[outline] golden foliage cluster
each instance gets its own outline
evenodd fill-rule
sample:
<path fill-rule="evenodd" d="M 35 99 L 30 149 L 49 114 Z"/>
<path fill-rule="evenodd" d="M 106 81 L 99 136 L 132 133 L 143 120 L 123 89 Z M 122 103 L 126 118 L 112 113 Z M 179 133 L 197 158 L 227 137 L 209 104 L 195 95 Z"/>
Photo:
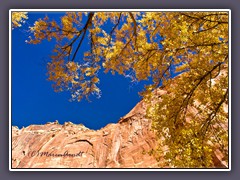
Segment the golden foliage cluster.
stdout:
<path fill-rule="evenodd" d="M 25 20 L 28 19 L 27 12 L 12 12 L 11 18 L 13 19 L 11 19 L 12 23 L 12 27 L 13 29 L 17 27 L 21 27 L 24 22 L 25 24 Z"/>

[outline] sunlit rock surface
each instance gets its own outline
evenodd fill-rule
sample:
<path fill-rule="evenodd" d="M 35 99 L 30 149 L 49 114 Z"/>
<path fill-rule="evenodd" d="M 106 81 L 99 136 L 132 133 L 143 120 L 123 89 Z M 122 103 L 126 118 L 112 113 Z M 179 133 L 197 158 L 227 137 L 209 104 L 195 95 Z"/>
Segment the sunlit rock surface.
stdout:
<path fill-rule="evenodd" d="M 61 125 L 56 122 L 43 125 L 31 125 L 25 128 L 19 129 L 16 127 L 12 127 L 12 168 L 150 168 L 157 167 L 158 165 L 157 161 L 147 153 L 156 146 L 156 141 L 153 133 L 150 129 L 150 124 L 149 120 L 143 117 L 144 111 L 143 102 L 140 102 L 130 113 L 120 119 L 118 123 L 114 124 L 109 124 L 105 127 L 97 131 L 89 129 L 82 125 L 73 124 L 69 122 Z"/>
<path fill-rule="evenodd" d="M 114 124 L 109 124 L 105 127 L 97 131 L 89 129 L 82 125 L 77 125 L 67 121 L 64 125 L 58 124 L 58 121 L 41 125 L 31 125 L 25 128 L 19 129 L 15 126 L 12 127 L 12 168 L 158 168 L 159 164 L 154 157 L 146 153 L 155 148 L 157 144 L 154 133 L 151 129 L 151 121 L 145 118 L 146 108 L 144 102 L 141 101 L 126 115 L 120 119 L 118 123 Z M 216 167 L 225 167 L 221 160 L 222 158 L 220 152 L 216 151 L 214 155 L 214 162 Z M 159 91 L 160 94 L 165 92 Z"/>

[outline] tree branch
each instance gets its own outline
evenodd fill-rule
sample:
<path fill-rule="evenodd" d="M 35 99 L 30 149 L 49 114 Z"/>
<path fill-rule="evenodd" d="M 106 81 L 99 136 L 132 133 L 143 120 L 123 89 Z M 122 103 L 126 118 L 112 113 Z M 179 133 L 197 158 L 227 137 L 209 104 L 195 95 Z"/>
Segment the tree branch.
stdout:
<path fill-rule="evenodd" d="M 75 52 L 73 56 L 72 60 L 73 62 L 79 49 L 86 34 L 88 26 L 92 23 L 92 18 L 94 14 L 93 12 L 90 12 L 88 16 L 88 19 L 83 29 L 82 28 L 83 34 L 79 43 Z"/>

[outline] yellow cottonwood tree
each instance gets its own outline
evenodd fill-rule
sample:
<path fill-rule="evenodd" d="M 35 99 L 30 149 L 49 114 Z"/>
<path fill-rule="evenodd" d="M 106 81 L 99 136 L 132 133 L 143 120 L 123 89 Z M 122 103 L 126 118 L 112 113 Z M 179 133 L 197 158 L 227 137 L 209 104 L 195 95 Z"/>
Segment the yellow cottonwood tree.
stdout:
<path fill-rule="evenodd" d="M 48 79 L 54 82 L 55 91 L 69 90 L 72 95 L 72 100 L 82 100 L 92 94 L 100 96 L 98 71 L 102 69 L 106 72 L 117 73 L 137 81 L 145 80 L 151 77 L 153 82 L 142 94 L 149 103 L 147 116 L 152 119 L 152 127 L 155 131 L 157 136 L 161 140 L 157 149 L 153 151 L 157 158 L 164 157 L 163 165 L 173 167 L 213 167 L 212 153 L 216 148 L 222 152 L 224 162 L 228 163 L 228 83 L 228 66 L 229 56 L 228 51 L 229 39 L 228 35 L 229 27 L 229 12 L 68 12 L 57 21 L 45 17 L 38 20 L 30 29 L 32 36 L 28 43 L 37 44 L 45 40 L 56 39 L 56 44 L 48 66 Z M 151 98 L 155 97 L 154 92 L 155 88 L 162 88 L 168 92 L 160 96 L 161 102 L 151 103 Z M 78 55 L 85 39 L 89 45 L 89 50 L 84 53 L 84 58 L 80 59 Z M 165 152 L 161 151 L 164 144 L 169 149 Z M 174 71 L 182 74 L 173 78 Z"/>

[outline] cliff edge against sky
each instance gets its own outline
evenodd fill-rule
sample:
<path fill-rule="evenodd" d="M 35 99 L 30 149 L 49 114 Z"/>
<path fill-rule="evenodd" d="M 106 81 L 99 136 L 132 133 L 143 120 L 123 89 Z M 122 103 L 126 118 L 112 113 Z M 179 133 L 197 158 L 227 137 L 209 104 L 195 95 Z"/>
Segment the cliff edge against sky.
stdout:
<path fill-rule="evenodd" d="M 12 168 L 156 168 L 160 167 L 159 164 L 154 157 L 149 155 L 148 152 L 155 148 L 157 143 L 154 133 L 151 129 L 151 120 L 145 118 L 146 108 L 144 101 L 140 101 L 129 113 L 120 119 L 118 123 L 114 124 L 109 124 L 105 127 L 97 131 L 89 129 L 82 125 L 78 125 L 68 122 L 62 125 L 55 122 L 42 125 L 31 125 L 25 128 L 19 129 L 13 125 L 12 129 Z M 223 168 L 225 167 L 221 160 L 221 154 L 216 151 L 214 154 L 214 166 Z"/>

